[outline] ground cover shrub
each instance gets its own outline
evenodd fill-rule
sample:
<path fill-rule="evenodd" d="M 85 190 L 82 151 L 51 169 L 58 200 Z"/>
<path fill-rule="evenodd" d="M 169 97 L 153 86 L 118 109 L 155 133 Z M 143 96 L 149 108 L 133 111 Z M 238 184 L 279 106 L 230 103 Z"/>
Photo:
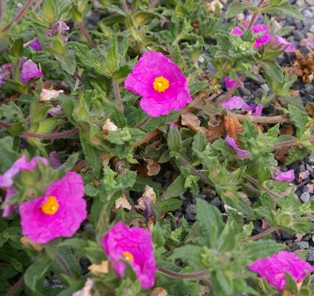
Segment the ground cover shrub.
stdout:
<path fill-rule="evenodd" d="M 289 165 L 313 153 L 313 103 L 303 104 L 299 96 L 289 90 L 298 77 L 293 71 L 281 67 L 276 60 L 279 55 L 295 52 L 295 46 L 283 37 L 291 28 L 276 29 L 272 15 L 278 14 L 299 19 L 303 18 L 298 9 L 286 0 L 261 1 L 255 6 L 247 1 L 230 3 L 225 15 L 229 21 L 224 23 L 219 6 L 201 0 L 173 1 L 58 0 L 22 1 L 7 0 L 0 3 L 0 136 L 0 180 L 2 217 L 0 221 L 0 295 L 311 295 L 314 289 L 310 274 L 314 269 L 305 259 L 306 253 L 296 254 L 288 251 L 286 245 L 271 239 L 270 233 L 284 231 L 301 235 L 313 232 L 314 200 L 300 201 L 295 194 L 296 173 L 293 169 L 281 171 L 279 165 Z M 245 79 L 256 80 L 258 74 L 264 78 L 268 87 L 261 98 L 248 101 L 241 97 L 239 90 Z M 176 214 L 176 210 L 183 208 L 186 193 L 196 198 L 194 223 Z M 95 28 L 88 29 L 87 15 L 94 8 L 100 16 Z M 254 235 L 254 223 L 262 223 L 265 232 Z M 215 196 L 223 202 L 220 208 L 209 203 Z M 237 15 L 245 11 L 246 15 L 242 22 L 235 20 Z M 164 174 L 168 169 L 173 176 Z"/>

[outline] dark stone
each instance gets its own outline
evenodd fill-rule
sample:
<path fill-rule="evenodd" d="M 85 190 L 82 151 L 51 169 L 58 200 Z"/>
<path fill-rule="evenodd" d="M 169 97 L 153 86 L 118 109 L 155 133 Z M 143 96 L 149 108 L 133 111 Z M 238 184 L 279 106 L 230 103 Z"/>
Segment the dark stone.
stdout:
<path fill-rule="evenodd" d="M 287 232 L 283 230 L 281 230 L 281 238 L 284 240 L 294 239 L 295 238 L 295 234 Z"/>

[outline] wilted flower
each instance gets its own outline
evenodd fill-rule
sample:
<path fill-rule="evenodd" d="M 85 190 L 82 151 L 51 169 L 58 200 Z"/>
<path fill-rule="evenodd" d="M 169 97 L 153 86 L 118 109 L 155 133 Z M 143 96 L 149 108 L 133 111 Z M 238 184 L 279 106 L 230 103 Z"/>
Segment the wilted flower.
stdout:
<path fill-rule="evenodd" d="M 252 27 L 252 30 L 254 34 L 263 33 L 265 33 L 256 38 L 254 44 L 253 42 L 253 47 L 257 49 L 261 47 L 263 44 L 267 44 L 271 42 L 272 38 L 273 37 L 269 35 L 269 29 L 266 25 L 262 24 L 257 24 Z M 234 35 L 238 35 L 240 37 L 242 36 L 243 32 L 241 28 L 237 26 L 230 32 Z M 248 28 L 248 24 L 245 24 L 244 27 L 247 28 Z"/>
<path fill-rule="evenodd" d="M 66 24 L 66 23 L 62 21 L 59 21 L 55 24 L 54 24 L 53 28 L 46 31 L 48 36 L 51 37 L 52 37 L 57 33 L 55 32 L 59 32 L 65 42 L 68 39 L 64 36 L 63 35 L 70 29 Z"/>
<path fill-rule="evenodd" d="M 252 104 L 248 105 L 242 98 L 237 96 L 234 96 L 224 102 L 221 103 L 221 104 L 224 108 L 228 110 L 237 109 L 247 111 L 252 111 L 251 115 L 254 116 L 261 116 L 264 105 L 262 104 Z"/>
<path fill-rule="evenodd" d="M 59 93 L 64 93 L 64 90 L 54 90 L 42 89 L 41 94 L 40 92 L 39 100 L 42 102 L 49 101 L 54 98 L 56 98 L 61 94 Z"/>
<path fill-rule="evenodd" d="M 44 76 L 42 72 L 40 71 L 39 70 L 37 66 L 33 61 L 29 60 L 27 60 L 27 61 L 23 63 L 20 75 L 20 78 L 21 82 L 25 84 L 33 78 L 38 77 L 42 77 Z"/>
<path fill-rule="evenodd" d="M 238 80 L 230 80 L 230 78 L 231 77 L 227 76 L 224 78 L 225 84 L 227 89 L 231 89 L 232 88 L 236 85 L 237 81 Z"/>
<path fill-rule="evenodd" d="M 10 169 L 6 171 L 3 175 L 0 175 L 0 187 L 3 187 L 8 188 L 7 193 L 5 199 L 5 201 L 9 201 L 10 197 L 14 194 L 14 190 L 12 186 L 14 181 L 14 177 L 21 171 L 24 170 L 28 170 L 26 171 L 32 170 L 36 167 L 38 166 L 38 161 L 41 161 L 43 164 L 48 165 L 48 160 L 42 157 L 35 157 L 29 162 L 25 154 L 23 156 L 14 162 Z M 13 204 L 9 204 L 5 206 L 4 207 L 2 215 L 4 217 L 5 217 L 9 216 L 13 211 L 17 209 L 17 205 Z"/>
<path fill-rule="evenodd" d="M 12 63 L 11 65 L 11 63 L 7 63 L 3 65 L 2 66 L 0 69 L 0 87 L 5 83 L 7 79 L 10 79 L 12 75 L 11 70 Z"/>
<path fill-rule="evenodd" d="M 295 170 L 291 169 L 285 172 L 278 172 L 276 175 L 275 180 L 289 182 L 293 181 L 295 178 L 294 171 Z"/>
<path fill-rule="evenodd" d="M 287 41 L 283 38 L 281 36 L 275 35 L 273 37 L 274 46 L 280 46 L 281 44 L 281 49 L 284 49 L 285 52 L 295 52 L 296 50 L 296 48 L 294 44 Z"/>
<path fill-rule="evenodd" d="M 238 147 L 234 139 L 229 136 L 226 136 L 226 141 L 227 145 L 233 148 L 238 156 L 241 158 L 247 157 L 250 154 L 249 151 L 241 149 Z"/>
<path fill-rule="evenodd" d="M 53 117 L 55 117 L 62 114 L 62 106 L 60 105 L 56 105 L 56 107 L 54 107 L 50 108 L 47 112 L 49 114 Z"/>
<path fill-rule="evenodd" d="M 120 259 L 128 260 L 135 272 L 138 280 L 139 279 L 142 287 L 140 288 L 147 289 L 155 285 L 154 284 L 155 274 L 157 270 L 155 260 L 153 254 L 153 246 L 150 232 L 140 227 L 129 228 L 120 221 L 107 233 L 103 239 L 102 244 L 110 260 L 114 261 L 114 268 L 117 274 L 122 277 L 126 267 L 124 262 Z"/>
<path fill-rule="evenodd" d="M 259 274 L 261 277 L 266 279 L 269 284 L 273 286 L 279 290 L 283 290 L 286 283 L 285 272 L 288 272 L 294 279 L 298 283 L 302 282 L 302 281 L 306 276 L 306 271 L 313 272 L 314 268 L 308 263 L 302 260 L 295 254 L 290 252 L 285 251 L 281 251 L 276 254 L 264 259 L 259 259 L 249 266 L 249 269 Z"/>
<path fill-rule="evenodd" d="M 89 278 L 87 278 L 87 279 L 84 286 L 81 290 L 77 291 L 76 292 L 71 295 L 73 296 L 92 296 L 92 290 L 94 283 L 93 279 Z"/>
<path fill-rule="evenodd" d="M 22 234 L 27 236 L 33 241 L 39 243 L 46 243 L 58 237 L 71 237 L 78 229 L 87 216 L 86 207 L 86 201 L 83 199 L 84 191 L 83 181 L 80 175 L 74 172 L 67 172 L 65 177 L 50 184 L 46 191 L 44 196 L 22 203 L 20 207 L 21 224 L 22 228 Z"/>
<path fill-rule="evenodd" d="M 33 39 L 29 44 L 29 46 L 30 46 L 36 51 L 41 51 L 43 48 L 40 42 L 37 37 Z"/>
<path fill-rule="evenodd" d="M 177 65 L 167 58 L 162 53 L 156 52 L 146 52 L 139 60 L 125 80 L 125 88 L 126 88 L 142 96 L 140 103 L 141 108 L 150 115 L 154 117 L 158 117 L 162 115 L 168 114 L 173 110 L 180 110 L 188 103 L 192 101 L 187 84 L 187 80 Z"/>

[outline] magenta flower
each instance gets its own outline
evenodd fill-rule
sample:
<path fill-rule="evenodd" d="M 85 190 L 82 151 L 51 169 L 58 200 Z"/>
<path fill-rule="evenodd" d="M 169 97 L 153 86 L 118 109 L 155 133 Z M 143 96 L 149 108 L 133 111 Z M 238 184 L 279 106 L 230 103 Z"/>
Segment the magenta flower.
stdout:
<path fill-rule="evenodd" d="M 281 36 L 275 35 L 273 37 L 274 46 L 280 46 L 281 44 L 281 49 L 285 51 L 286 52 L 295 52 L 296 50 L 296 48 L 294 44 L 287 41 L 283 38 Z"/>
<path fill-rule="evenodd" d="M 237 109 L 247 111 L 252 111 L 251 115 L 254 116 L 261 116 L 264 105 L 262 104 L 252 104 L 248 105 L 242 98 L 237 96 L 234 96 L 229 99 L 221 103 L 221 104 L 225 109 L 230 110 Z"/>
<path fill-rule="evenodd" d="M 169 114 L 171 110 L 180 110 L 188 103 L 192 101 L 185 77 L 177 65 L 167 58 L 162 53 L 156 52 L 146 52 L 139 60 L 125 80 L 125 87 L 133 92 L 142 96 L 140 103 L 141 107 L 145 112 L 154 117 L 158 117 L 162 115 Z"/>
<path fill-rule="evenodd" d="M 237 84 L 237 80 L 230 80 L 230 77 L 228 76 L 227 75 L 224 79 L 226 87 L 228 90 L 232 88 Z"/>
<path fill-rule="evenodd" d="M 43 48 L 40 42 L 37 37 L 33 39 L 29 44 L 32 48 L 33 49 L 36 51 L 41 51 Z"/>
<path fill-rule="evenodd" d="M 36 167 L 38 166 L 38 161 L 41 161 L 43 164 L 48 165 L 48 160 L 42 157 L 35 157 L 29 162 L 25 154 L 23 156 L 14 162 L 10 169 L 6 171 L 3 175 L 0 175 L 0 186 L 3 187 L 8 188 L 7 193 L 5 199 L 5 201 L 9 201 L 10 197 L 14 194 L 14 190 L 12 186 L 14 181 L 14 177 L 21 171 L 24 170 L 28 170 L 26 171 L 32 170 Z M 12 212 L 19 208 L 16 204 L 9 204 L 5 206 L 4 205 L 2 216 L 5 217 L 9 216 Z"/>
<path fill-rule="evenodd" d="M 0 187 L 4 187 L 7 188 L 13 185 L 15 175 L 16 175 L 22 170 L 32 170 L 36 167 L 38 166 L 38 161 L 40 161 L 46 165 L 48 165 L 48 160 L 42 157 L 38 157 L 38 156 L 35 157 L 30 161 L 29 162 L 25 154 L 23 156 L 14 162 L 10 169 L 6 171 L 3 175 L 0 175 Z"/>
<path fill-rule="evenodd" d="M 39 70 L 36 64 L 32 61 L 31 60 L 27 60 L 23 65 L 21 70 L 20 77 L 21 82 L 25 84 L 33 78 L 38 77 L 44 77 L 43 73 L 40 71 Z"/>
<path fill-rule="evenodd" d="M 233 148 L 238 156 L 240 158 L 244 158 L 248 156 L 249 156 L 250 152 L 246 150 L 240 149 L 237 145 L 234 139 L 229 136 L 226 136 L 226 142 L 228 146 Z"/>
<path fill-rule="evenodd" d="M 258 49 L 259 48 L 264 44 L 267 44 L 271 42 L 272 38 L 273 37 L 269 35 L 269 29 L 266 25 L 262 24 L 257 24 L 252 27 L 252 30 L 254 34 L 263 33 L 265 33 L 264 34 L 256 38 L 254 43 L 253 44 L 254 48 Z M 243 32 L 241 28 L 237 26 L 230 32 L 234 35 L 238 35 L 240 37 L 242 36 Z M 245 24 L 244 27 L 247 28 L 248 28 L 248 24 Z"/>
<path fill-rule="evenodd" d="M 289 182 L 293 181 L 295 178 L 294 171 L 295 170 L 291 169 L 285 172 L 278 172 L 276 175 L 275 180 Z"/>
<path fill-rule="evenodd" d="M 285 272 L 288 272 L 294 279 L 298 283 L 302 282 L 302 281 L 306 276 L 306 271 L 313 272 L 314 268 L 308 263 L 302 260 L 295 254 L 290 252 L 285 251 L 281 251 L 276 254 L 264 259 L 259 259 L 249 266 L 249 269 L 254 272 L 258 273 L 261 277 L 266 279 L 269 284 L 273 286 L 279 290 L 283 290 L 286 283 Z"/>
<path fill-rule="evenodd" d="M 46 191 L 44 196 L 25 202 L 20 205 L 20 213 L 22 230 L 22 234 L 27 236 L 33 241 L 37 243 L 46 243 L 58 237 L 71 237 L 78 229 L 87 216 L 86 205 L 86 201 L 83 199 L 84 191 L 83 181 L 80 175 L 74 172 L 67 172 L 65 177 L 50 184 Z"/>
<path fill-rule="evenodd" d="M 114 268 L 117 274 L 122 277 L 126 267 L 124 262 L 120 260 L 123 259 L 128 260 L 133 268 L 141 284 L 141 288 L 147 289 L 155 285 L 154 284 L 155 274 L 157 270 L 155 260 L 153 254 L 154 251 L 150 232 L 140 227 L 129 228 L 120 221 L 104 236 L 102 243 L 105 250 L 108 256 L 114 263 Z"/>
<path fill-rule="evenodd" d="M 12 63 L 11 65 L 11 63 L 7 63 L 3 65 L 2 66 L 0 69 L 0 87 L 5 83 L 7 79 L 10 79 L 12 75 L 11 70 Z"/>

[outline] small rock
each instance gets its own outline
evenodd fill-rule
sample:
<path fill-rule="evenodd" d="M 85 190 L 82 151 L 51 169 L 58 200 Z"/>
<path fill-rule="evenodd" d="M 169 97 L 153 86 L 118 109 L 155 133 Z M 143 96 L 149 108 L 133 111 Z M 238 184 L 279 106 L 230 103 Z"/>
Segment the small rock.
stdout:
<path fill-rule="evenodd" d="M 309 155 L 305 158 L 305 162 L 311 165 L 314 165 L 314 156 L 310 155 Z"/>
<path fill-rule="evenodd" d="M 309 252 L 306 257 L 306 261 L 311 262 L 313 262 L 314 260 L 314 252 Z"/>
<path fill-rule="evenodd" d="M 309 192 L 303 192 L 300 197 L 301 201 L 304 202 L 304 203 L 309 201 L 310 200 L 310 196 Z"/>
<path fill-rule="evenodd" d="M 295 5 L 299 7 L 300 8 L 305 6 L 305 4 L 304 0 L 296 0 L 296 1 Z"/>
<path fill-rule="evenodd" d="M 311 33 L 314 33 L 314 25 L 312 25 L 309 30 Z"/>
<path fill-rule="evenodd" d="M 312 84 L 305 84 L 304 87 L 304 91 L 308 94 L 313 95 L 314 93 L 314 85 Z"/>
<path fill-rule="evenodd" d="M 188 205 L 186 209 L 186 214 L 188 215 L 192 215 L 190 214 L 195 215 L 196 213 L 196 205 L 192 204 L 191 204 L 189 205 Z"/>
<path fill-rule="evenodd" d="M 219 197 L 216 196 L 210 203 L 211 205 L 216 206 L 217 206 L 217 207 L 221 205 L 221 199 L 220 201 Z"/>
<path fill-rule="evenodd" d="M 255 91 L 254 90 L 254 95 L 253 93 L 254 97 L 261 98 L 262 97 L 264 92 L 263 89 L 259 88 Z"/>
<path fill-rule="evenodd" d="M 296 30 L 292 32 L 294 33 L 293 34 L 295 38 L 295 40 L 298 40 L 299 41 L 305 38 L 305 36 L 301 31 L 297 30 Z"/>
<path fill-rule="evenodd" d="M 304 241 L 299 241 L 301 242 L 295 242 L 294 245 L 298 247 L 300 249 L 308 249 L 309 247 L 309 243 Z"/>
<path fill-rule="evenodd" d="M 270 90 L 268 85 L 265 83 L 261 85 L 261 89 L 264 89 L 262 90 L 266 92 L 266 93 Z"/>
<path fill-rule="evenodd" d="M 295 238 L 295 234 L 290 233 L 283 230 L 281 230 L 281 238 L 284 240 L 294 239 Z"/>
<path fill-rule="evenodd" d="M 306 3 L 312 7 L 314 6 L 314 0 L 306 0 Z"/>
<path fill-rule="evenodd" d="M 307 18 L 309 19 L 313 17 L 314 16 L 314 12 L 310 9 L 304 9 L 302 12 L 302 14 L 306 20 Z"/>

